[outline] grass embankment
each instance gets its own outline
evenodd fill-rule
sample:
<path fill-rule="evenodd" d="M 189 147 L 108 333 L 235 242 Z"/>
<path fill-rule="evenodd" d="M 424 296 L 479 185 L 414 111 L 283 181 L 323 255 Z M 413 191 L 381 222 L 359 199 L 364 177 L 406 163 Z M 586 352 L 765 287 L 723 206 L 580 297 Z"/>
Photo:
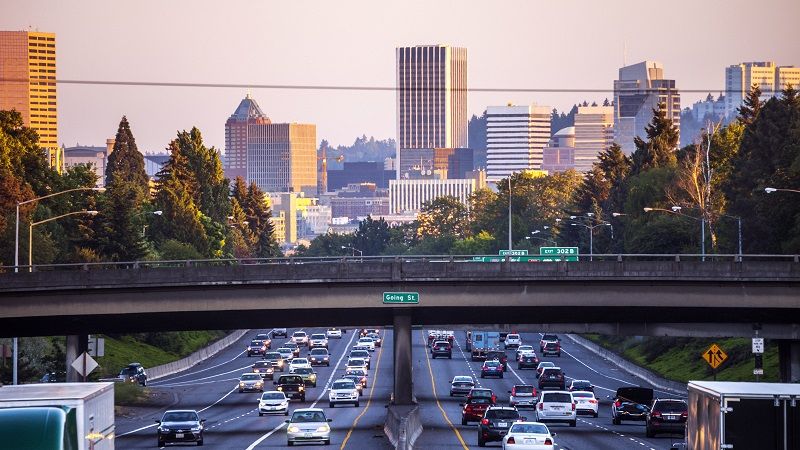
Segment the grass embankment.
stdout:
<path fill-rule="evenodd" d="M 728 355 L 728 359 L 717 369 L 717 381 L 756 381 L 753 373 L 754 359 L 751 349 L 751 340 L 747 338 L 722 338 L 718 339 L 671 337 L 622 337 L 598 335 L 582 335 L 586 338 L 623 356 L 627 359 L 668 379 L 683 382 L 691 380 L 713 380 L 713 372 L 701 355 L 715 342 Z M 764 376 L 760 380 L 769 381 L 779 381 L 779 375 L 777 343 L 766 341 L 766 351 L 763 357 Z"/>

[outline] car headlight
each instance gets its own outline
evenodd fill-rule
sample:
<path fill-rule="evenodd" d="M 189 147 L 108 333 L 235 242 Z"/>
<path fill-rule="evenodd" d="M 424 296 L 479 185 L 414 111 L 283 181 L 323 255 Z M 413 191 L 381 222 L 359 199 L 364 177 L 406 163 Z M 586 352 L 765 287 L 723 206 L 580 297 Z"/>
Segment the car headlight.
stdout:
<path fill-rule="evenodd" d="M 245 385 L 245 383 L 244 382 L 240 382 L 239 385 L 239 387 L 244 387 Z"/>
<path fill-rule="evenodd" d="M 260 381 L 259 381 L 254 384 L 258 387 L 260 387 L 264 384 Z"/>
<path fill-rule="evenodd" d="M 293 426 L 293 425 L 288 427 L 288 432 L 292 433 L 296 433 L 300 432 L 300 430 L 297 426 Z"/>
<path fill-rule="evenodd" d="M 192 427 L 191 430 L 193 432 L 198 432 L 200 431 L 200 427 L 199 426 L 197 427 Z"/>
<path fill-rule="evenodd" d="M 278 386 L 277 389 L 278 391 L 282 391 L 283 388 L 280 386 Z"/>
<path fill-rule="evenodd" d="M 163 427 L 159 427 L 159 431 L 164 432 L 168 432 L 170 431 L 169 428 Z"/>
<path fill-rule="evenodd" d="M 328 432 L 330 431 L 330 427 L 327 425 L 323 425 L 319 427 L 318 427 L 316 431 L 319 432 Z"/>
<path fill-rule="evenodd" d="M 304 386 L 301 385 L 299 388 L 300 391 L 303 391 L 304 390 Z"/>

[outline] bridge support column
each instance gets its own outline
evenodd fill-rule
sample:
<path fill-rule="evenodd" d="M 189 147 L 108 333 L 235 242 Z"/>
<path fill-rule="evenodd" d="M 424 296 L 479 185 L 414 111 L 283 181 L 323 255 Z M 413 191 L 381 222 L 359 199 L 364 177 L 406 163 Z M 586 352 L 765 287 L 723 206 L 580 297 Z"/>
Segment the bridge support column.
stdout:
<path fill-rule="evenodd" d="M 66 338 L 66 382 L 80 382 L 83 378 L 71 365 L 82 353 L 88 350 L 88 335 L 68 335 Z"/>
<path fill-rule="evenodd" d="M 794 383 L 800 381 L 800 341 L 796 340 L 778 340 L 780 381 L 787 383 Z"/>
<path fill-rule="evenodd" d="M 394 383 L 393 387 L 394 399 L 394 404 L 399 405 L 413 405 L 412 346 L 411 334 L 412 330 L 412 323 L 410 311 L 395 311 L 393 321 L 393 335 Z"/>

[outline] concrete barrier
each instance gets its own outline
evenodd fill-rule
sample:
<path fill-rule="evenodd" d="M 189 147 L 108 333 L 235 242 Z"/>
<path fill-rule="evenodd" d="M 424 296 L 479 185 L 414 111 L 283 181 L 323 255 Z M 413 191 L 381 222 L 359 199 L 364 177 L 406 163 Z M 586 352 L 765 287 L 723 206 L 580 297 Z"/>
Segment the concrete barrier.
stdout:
<path fill-rule="evenodd" d="M 390 405 L 387 410 L 384 432 L 395 449 L 400 450 L 408 450 L 413 448 L 416 440 L 421 434 L 423 430 L 418 405 Z"/>
<path fill-rule="evenodd" d="M 147 369 L 148 381 L 154 380 L 180 372 L 190 368 L 202 361 L 214 355 L 220 351 L 228 347 L 240 339 L 251 330 L 238 330 L 228 335 L 212 344 L 193 353 L 187 357 L 176 361 Z"/>
<path fill-rule="evenodd" d="M 687 396 L 687 384 L 668 380 L 660 376 L 649 370 L 635 364 L 629 361 L 623 357 L 601 346 L 578 335 L 568 334 L 567 336 L 577 344 L 580 345 L 593 353 L 606 359 L 624 371 L 632 375 L 642 379 L 654 387 L 661 390 L 671 392 L 683 396 Z"/>

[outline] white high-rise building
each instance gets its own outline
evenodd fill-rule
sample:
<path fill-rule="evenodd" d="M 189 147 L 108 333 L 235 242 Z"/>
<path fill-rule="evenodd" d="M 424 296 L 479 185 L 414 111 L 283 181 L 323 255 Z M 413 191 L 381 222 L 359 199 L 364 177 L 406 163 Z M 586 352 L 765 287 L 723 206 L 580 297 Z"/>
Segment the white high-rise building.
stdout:
<path fill-rule="evenodd" d="M 580 106 L 575 116 L 574 169 L 580 172 L 587 172 L 591 170 L 593 164 L 598 161 L 598 155 L 610 147 L 614 140 L 614 106 Z"/>
<path fill-rule="evenodd" d="M 673 80 L 664 79 L 664 71 L 663 66 L 660 62 L 645 61 L 632 65 L 619 68 L 619 79 L 614 81 L 614 116 L 615 142 L 620 145 L 626 154 L 635 152 L 634 137 L 646 138 L 645 127 L 651 122 L 654 109 L 658 109 L 660 103 L 666 107 L 666 114 L 680 130 L 680 95 Z"/>
<path fill-rule="evenodd" d="M 469 205 L 469 199 L 472 193 L 481 187 L 476 179 L 431 179 L 406 179 L 389 181 L 389 204 L 390 214 L 399 214 L 414 213 L 420 211 L 424 203 L 432 201 L 440 197 L 451 196 L 456 198 L 465 205 Z"/>
<path fill-rule="evenodd" d="M 486 109 L 487 123 L 486 133 L 487 151 L 487 181 L 496 182 L 511 175 L 512 173 L 527 170 L 542 170 L 543 150 L 550 138 L 551 116 L 551 108 L 547 106 L 510 106 L 491 106 Z"/>
<path fill-rule="evenodd" d="M 754 84 L 758 85 L 761 91 L 760 101 L 766 101 L 780 92 L 788 83 L 800 89 L 800 68 L 792 66 L 776 66 L 774 62 L 768 61 L 764 62 L 746 62 L 725 67 L 725 84 L 726 88 L 725 105 L 726 116 L 731 117 L 737 113 L 737 109 L 742 105 L 744 99 Z"/>
<path fill-rule="evenodd" d="M 423 45 L 425 46 L 401 47 L 396 49 L 397 123 L 397 145 L 400 162 L 398 170 L 403 160 L 403 149 L 438 148 L 466 148 L 468 143 L 467 86 L 467 52 L 465 48 L 442 45 Z"/>

